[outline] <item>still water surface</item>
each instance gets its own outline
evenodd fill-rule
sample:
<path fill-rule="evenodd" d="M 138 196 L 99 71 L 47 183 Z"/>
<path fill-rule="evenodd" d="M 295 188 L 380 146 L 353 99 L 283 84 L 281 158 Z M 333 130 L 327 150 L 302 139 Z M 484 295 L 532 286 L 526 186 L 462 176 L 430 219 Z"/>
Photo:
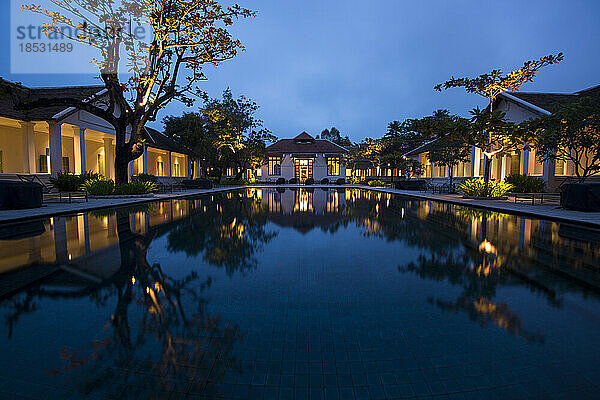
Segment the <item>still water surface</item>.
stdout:
<path fill-rule="evenodd" d="M 600 299 L 600 232 L 567 225 L 386 194 L 357 190 L 264 188 L 115 209 L 0 226 L 0 398 L 70 399 L 225 398 L 277 399 L 490 398 L 598 398 L 600 391 Z"/>

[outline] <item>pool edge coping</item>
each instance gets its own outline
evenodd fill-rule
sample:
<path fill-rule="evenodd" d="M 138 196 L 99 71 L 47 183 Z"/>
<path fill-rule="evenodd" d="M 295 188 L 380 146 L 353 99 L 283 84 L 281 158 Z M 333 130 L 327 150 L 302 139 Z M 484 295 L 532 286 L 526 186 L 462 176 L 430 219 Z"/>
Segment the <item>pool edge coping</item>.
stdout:
<path fill-rule="evenodd" d="M 596 222 L 551 215 L 543 212 L 537 212 L 477 203 L 470 201 L 440 197 L 432 194 L 422 193 L 412 193 L 412 191 L 401 191 L 397 189 L 359 185 L 337 185 L 333 184 L 325 185 L 316 184 L 308 187 L 317 188 L 329 188 L 360 189 L 397 195 L 423 200 L 428 200 L 481 209 L 551 221 L 583 226 L 587 228 L 600 229 L 600 219 Z M 175 193 L 159 197 L 138 198 L 125 201 L 120 204 L 109 204 L 85 207 L 75 207 L 69 210 L 41 212 L 34 215 L 4 218 L 0 218 L 0 225 L 10 223 L 20 222 L 40 218 L 67 215 L 98 210 L 167 200 L 178 199 L 250 188 L 307 188 L 307 185 L 269 185 L 253 184 L 255 185 L 242 186 L 222 187 L 191 192 Z"/>

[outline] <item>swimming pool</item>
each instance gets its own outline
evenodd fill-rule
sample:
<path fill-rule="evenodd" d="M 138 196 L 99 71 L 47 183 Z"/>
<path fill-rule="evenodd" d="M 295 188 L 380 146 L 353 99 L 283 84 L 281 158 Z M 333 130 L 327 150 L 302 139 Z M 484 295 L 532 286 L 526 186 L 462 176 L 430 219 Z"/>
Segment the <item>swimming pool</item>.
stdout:
<path fill-rule="evenodd" d="M 395 398 L 510 399 L 597 398 L 600 388 L 600 351 L 597 341 L 600 334 L 600 232 L 564 224 L 363 190 L 255 188 L 230 192 L 0 226 L 0 398 L 81 398 L 374 399 Z"/>

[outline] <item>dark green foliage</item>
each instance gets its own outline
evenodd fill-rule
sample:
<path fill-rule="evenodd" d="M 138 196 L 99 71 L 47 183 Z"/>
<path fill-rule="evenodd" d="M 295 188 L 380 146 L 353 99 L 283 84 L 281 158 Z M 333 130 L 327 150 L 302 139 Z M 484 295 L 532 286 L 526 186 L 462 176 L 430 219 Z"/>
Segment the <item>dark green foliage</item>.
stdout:
<path fill-rule="evenodd" d="M 279 178 L 276 180 L 276 184 L 281 185 L 281 184 L 285 184 L 286 182 L 285 178 Z"/>
<path fill-rule="evenodd" d="M 331 183 L 330 182 L 328 178 L 324 178 L 319 182 L 324 185 Z"/>
<path fill-rule="evenodd" d="M 485 182 L 484 179 L 478 178 L 465 180 L 459 187 L 457 191 L 467 196 L 480 197 L 502 197 L 514 187 L 510 184 L 505 182 L 493 181 Z"/>
<path fill-rule="evenodd" d="M 134 181 L 116 186 L 113 180 L 102 177 L 98 177 L 95 179 L 90 179 L 83 184 L 82 188 L 91 195 L 103 196 L 104 195 L 135 195 L 148 194 L 155 190 L 156 186 L 154 183 L 145 181 Z"/>
<path fill-rule="evenodd" d="M 373 187 L 381 187 L 385 186 L 385 183 L 380 180 L 372 180 L 368 182 L 368 186 Z"/>
<path fill-rule="evenodd" d="M 91 180 L 86 181 L 81 188 L 86 191 L 91 195 L 108 195 L 113 194 L 115 187 L 114 181 L 107 179 L 103 177 L 98 177 L 98 178 Z"/>
<path fill-rule="evenodd" d="M 114 193 L 116 195 L 133 195 L 148 194 L 152 192 L 156 189 L 156 185 L 154 183 L 146 181 L 133 181 L 128 183 L 115 186 Z"/>
<path fill-rule="evenodd" d="M 336 180 L 336 184 L 338 185 L 342 185 L 345 184 L 345 180 L 346 182 L 345 178 L 339 178 Z"/>
<path fill-rule="evenodd" d="M 313 185 L 315 182 L 313 178 L 309 178 L 305 180 L 305 185 Z"/>
<path fill-rule="evenodd" d="M 545 181 L 541 178 L 518 174 L 510 174 L 505 178 L 505 182 L 510 184 L 514 187 L 511 191 L 518 193 L 542 193 L 546 190 L 546 185 Z"/>
<path fill-rule="evenodd" d="M 158 178 L 156 176 L 149 174 L 143 173 L 141 173 L 139 174 L 133 178 L 134 181 L 145 182 L 157 183 L 158 182 Z"/>
<path fill-rule="evenodd" d="M 52 186 L 61 192 L 73 192 L 81 190 L 82 186 L 86 181 L 96 179 L 101 175 L 91 171 L 87 171 L 79 175 L 75 175 L 67 172 L 59 172 L 56 177 L 50 177 L 49 181 Z"/>
<path fill-rule="evenodd" d="M 352 143 L 348 136 L 342 136 L 340 132 L 337 128 L 333 127 L 330 129 L 332 130 L 326 129 L 321 132 L 320 138 L 326 140 L 330 141 L 341 146 L 351 146 Z"/>
<path fill-rule="evenodd" d="M 239 186 L 246 185 L 248 182 L 246 180 L 242 179 L 237 179 L 233 178 L 235 179 L 226 179 L 221 182 L 221 184 L 226 185 Z"/>
<path fill-rule="evenodd" d="M 299 181 L 295 178 L 291 178 L 288 183 L 291 184 L 297 184 L 298 182 Z"/>
<path fill-rule="evenodd" d="M 59 191 L 64 192 L 73 192 L 79 190 L 81 183 L 80 177 L 77 175 L 71 174 L 67 172 L 59 172 L 56 177 L 50 177 L 49 181 L 52 186 Z"/>

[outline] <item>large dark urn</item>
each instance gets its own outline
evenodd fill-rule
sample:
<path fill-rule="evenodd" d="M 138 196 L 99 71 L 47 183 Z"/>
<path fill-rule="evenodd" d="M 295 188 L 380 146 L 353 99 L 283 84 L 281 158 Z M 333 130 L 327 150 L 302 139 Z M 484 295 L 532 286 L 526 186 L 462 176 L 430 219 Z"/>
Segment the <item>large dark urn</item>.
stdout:
<path fill-rule="evenodd" d="M 574 183 L 570 184 L 567 184 L 563 186 L 561 194 L 561 206 L 566 209 L 581 211 L 596 212 L 600 211 L 600 183 Z"/>

